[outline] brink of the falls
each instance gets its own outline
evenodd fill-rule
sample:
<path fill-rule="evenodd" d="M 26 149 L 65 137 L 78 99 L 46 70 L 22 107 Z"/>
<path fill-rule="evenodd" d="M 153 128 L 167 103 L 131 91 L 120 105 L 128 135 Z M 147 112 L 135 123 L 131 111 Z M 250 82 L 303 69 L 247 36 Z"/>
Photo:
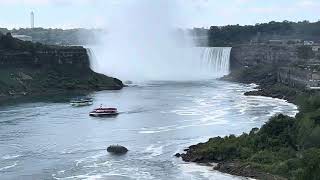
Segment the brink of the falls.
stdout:
<path fill-rule="evenodd" d="M 204 47 L 182 48 L 177 48 L 175 53 L 165 55 L 160 53 L 158 57 L 141 54 L 141 58 L 138 56 L 131 56 L 129 52 L 124 51 L 117 57 L 112 57 L 108 56 L 108 50 L 104 51 L 100 49 L 102 47 L 92 47 L 87 50 L 90 57 L 92 69 L 100 73 L 101 73 L 119 78 L 123 80 L 142 81 L 155 81 L 159 80 L 164 81 L 185 81 L 202 80 L 218 78 L 228 74 L 230 65 L 230 57 L 231 47 Z"/>

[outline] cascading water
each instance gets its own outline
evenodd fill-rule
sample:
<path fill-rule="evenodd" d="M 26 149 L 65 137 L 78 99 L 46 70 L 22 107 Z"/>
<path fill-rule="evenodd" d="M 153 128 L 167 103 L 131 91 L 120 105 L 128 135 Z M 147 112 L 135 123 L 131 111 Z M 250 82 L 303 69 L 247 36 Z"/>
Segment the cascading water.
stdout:
<path fill-rule="evenodd" d="M 90 63 L 90 68 L 93 70 L 98 72 L 99 71 L 97 65 L 98 63 L 97 62 L 98 60 L 94 53 L 92 48 L 88 47 L 87 46 L 86 50 L 89 57 Z"/>
<path fill-rule="evenodd" d="M 200 56 L 201 62 L 200 62 L 203 69 L 206 69 L 204 70 L 210 72 L 213 74 L 217 77 L 221 77 L 225 75 L 229 74 L 230 62 L 230 57 L 231 47 L 208 47 L 204 48 L 201 48 L 201 52 Z"/>
<path fill-rule="evenodd" d="M 91 68 L 96 71 L 108 75 L 117 77 L 123 80 L 143 81 L 162 80 L 168 81 L 173 80 L 180 80 L 184 81 L 189 80 L 199 80 L 219 78 L 229 73 L 231 47 L 205 47 L 183 48 L 177 48 L 175 54 L 172 54 L 172 57 L 166 57 L 166 59 L 157 62 L 157 66 L 153 66 L 154 63 L 151 58 L 146 61 L 140 61 L 141 64 L 136 64 L 134 67 L 130 62 L 130 58 L 126 59 L 129 63 L 124 63 L 121 57 L 120 60 L 108 59 L 108 56 L 104 56 L 105 54 L 94 53 L 97 51 L 100 52 L 99 47 L 92 47 L 87 49 L 91 62 Z M 158 57 L 164 57 L 160 53 Z M 145 55 L 141 54 L 142 60 Z M 177 56 L 177 52 L 181 54 Z M 139 71 L 135 71 L 138 67 Z M 118 56 L 122 57 L 122 55 Z"/>

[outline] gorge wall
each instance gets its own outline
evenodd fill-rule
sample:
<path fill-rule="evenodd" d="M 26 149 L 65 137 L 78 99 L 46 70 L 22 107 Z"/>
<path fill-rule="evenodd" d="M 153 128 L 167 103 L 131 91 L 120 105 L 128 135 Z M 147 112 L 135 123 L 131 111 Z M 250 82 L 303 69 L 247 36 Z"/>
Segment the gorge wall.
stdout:
<path fill-rule="evenodd" d="M 245 70 L 257 71 L 256 75 L 257 74 L 267 70 L 270 72 L 266 72 L 269 76 L 273 76 L 277 82 L 293 87 L 315 87 L 320 85 L 320 73 L 317 71 L 320 70 L 320 52 L 315 48 L 311 46 L 291 45 L 280 45 L 258 44 L 250 45 L 249 43 L 244 45 L 238 45 L 233 47 L 231 52 L 230 59 L 230 64 L 232 72 L 240 70 L 240 69 Z M 247 77 L 247 79 L 253 78 L 255 77 Z"/>
<path fill-rule="evenodd" d="M 253 45 L 246 44 L 242 45 L 238 45 L 232 48 L 231 54 L 230 57 L 231 65 L 231 69 L 236 69 L 240 67 L 262 65 L 271 65 L 275 64 L 283 66 L 286 66 L 295 62 L 299 61 L 299 59 L 297 55 L 297 47 L 293 46 L 268 45 Z"/>
<path fill-rule="evenodd" d="M 32 51 L 6 50 L 0 50 L 0 61 L 1 67 L 31 67 L 46 68 L 58 66 L 67 66 L 71 65 L 75 68 L 80 69 L 85 69 L 89 67 L 88 55 L 85 48 L 79 47 L 51 47 L 49 48 L 41 49 Z"/>
<path fill-rule="evenodd" d="M 96 73 L 90 69 L 90 64 L 88 54 L 85 48 L 76 46 L 72 47 L 53 46 L 43 45 L 39 43 L 34 43 L 22 41 L 14 38 L 9 34 L 5 35 L 0 35 L 0 100 L 12 96 L 28 95 L 45 94 L 69 91 L 111 90 L 121 89 L 124 86 L 120 80 Z"/>

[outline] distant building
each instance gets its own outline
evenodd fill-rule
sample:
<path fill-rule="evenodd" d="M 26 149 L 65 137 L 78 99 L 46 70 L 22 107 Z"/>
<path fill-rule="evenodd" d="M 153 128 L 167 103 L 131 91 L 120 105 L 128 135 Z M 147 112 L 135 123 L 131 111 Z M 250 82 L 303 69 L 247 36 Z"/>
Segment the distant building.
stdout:
<path fill-rule="evenodd" d="M 300 39 L 289 39 L 288 41 L 287 39 L 287 44 L 302 44 L 303 41 Z"/>
<path fill-rule="evenodd" d="M 304 45 L 314 45 L 314 41 L 304 41 Z"/>
<path fill-rule="evenodd" d="M 34 14 L 33 10 L 30 14 L 30 27 L 33 28 L 34 28 Z"/>
<path fill-rule="evenodd" d="M 31 36 L 23 35 L 12 35 L 13 38 L 15 38 L 19 39 L 23 41 L 32 41 L 32 37 Z"/>
<path fill-rule="evenodd" d="M 312 50 L 316 52 L 320 51 L 320 46 L 312 46 Z"/>

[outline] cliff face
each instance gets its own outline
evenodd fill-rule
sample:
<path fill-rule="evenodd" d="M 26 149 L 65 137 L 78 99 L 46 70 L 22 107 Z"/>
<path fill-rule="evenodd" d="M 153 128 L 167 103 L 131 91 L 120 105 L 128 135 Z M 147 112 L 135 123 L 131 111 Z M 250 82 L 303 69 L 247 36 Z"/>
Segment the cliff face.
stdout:
<path fill-rule="evenodd" d="M 316 50 L 311 46 L 280 45 L 262 45 L 239 45 L 232 48 L 230 60 L 231 68 L 232 72 L 241 70 L 251 72 L 253 73 L 246 75 L 259 74 L 267 69 L 270 72 L 265 72 L 262 76 L 266 75 L 275 77 L 275 81 L 286 85 L 292 87 L 299 87 L 301 88 L 319 86 L 320 84 L 320 78 L 318 78 L 320 75 L 319 69 L 320 71 L 320 53 L 316 48 Z M 253 77 L 245 77 L 242 79 L 249 79 Z M 261 81 L 261 77 L 259 75 L 259 81 Z"/>
<path fill-rule="evenodd" d="M 299 61 L 299 59 L 297 55 L 297 47 L 295 46 L 287 46 L 267 45 L 240 45 L 233 47 L 231 53 L 231 69 L 235 69 L 241 67 L 247 66 L 264 65 L 271 65 L 276 64 L 281 66 L 285 66 L 292 63 Z"/>
<path fill-rule="evenodd" d="M 53 47 L 45 49 L 32 51 L 22 51 L 16 50 L 12 51 L 4 50 L 0 50 L 0 61 L 1 67 L 27 67 L 48 68 L 58 66 L 68 66 L 72 65 L 73 68 L 81 68 L 85 69 L 89 67 L 89 61 L 87 53 L 85 48 L 80 47 Z"/>
<path fill-rule="evenodd" d="M 89 58 L 86 49 L 82 47 L 72 47 L 50 46 L 28 42 L 24 42 L 13 38 L 9 35 L 0 35 L 0 98 L 5 97 L 19 95 L 45 94 L 48 93 L 61 92 L 71 90 L 77 91 L 104 90 L 115 90 L 120 89 L 124 86 L 121 81 L 117 79 L 93 72 L 90 68 Z"/>

